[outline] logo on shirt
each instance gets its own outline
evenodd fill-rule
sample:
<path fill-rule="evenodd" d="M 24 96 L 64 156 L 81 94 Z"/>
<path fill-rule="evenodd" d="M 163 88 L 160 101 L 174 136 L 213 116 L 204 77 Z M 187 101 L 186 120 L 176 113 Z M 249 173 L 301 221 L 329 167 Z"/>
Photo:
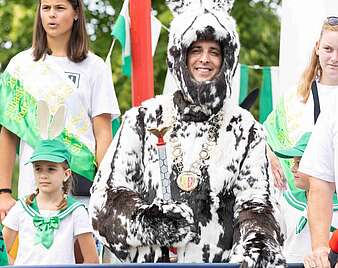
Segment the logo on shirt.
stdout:
<path fill-rule="evenodd" d="M 78 89 L 79 88 L 80 76 L 80 74 L 79 73 L 65 72 L 65 73 L 68 77 L 75 85 Z"/>

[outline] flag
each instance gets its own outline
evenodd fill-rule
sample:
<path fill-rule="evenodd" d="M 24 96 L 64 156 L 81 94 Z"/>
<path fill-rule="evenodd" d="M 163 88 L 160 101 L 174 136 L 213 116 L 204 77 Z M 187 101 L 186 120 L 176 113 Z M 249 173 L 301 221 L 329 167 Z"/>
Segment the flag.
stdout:
<path fill-rule="evenodd" d="M 122 51 L 122 73 L 130 78 L 131 75 L 131 61 L 132 63 L 131 54 L 130 28 L 129 4 L 129 0 L 125 0 L 122 7 L 121 11 L 113 27 L 112 36 L 121 43 Z M 152 30 L 151 28 L 152 38 L 152 55 L 154 55 L 159 37 L 161 29 L 161 23 L 156 17 L 151 14 L 151 24 Z"/>
<path fill-rule="evenodd" d="M 248 93 L 249 72 L 249 66 L 244 64 L 239 64 L 234 75 L 232 82 L 232 87 L 231 98 L 233 102 L 238 104 L 242 102 L 244 100 Z"/>
<path fill-rule="evenodd" d="M 278 99 L 280 97 L 281 93 L 279 89 L 279 68 L 277 67 L 263 67 L 263 77 L 262 86 L 260 94 L 259 105 L 259 120 L 261 123 L 264 122 L 267 117 L 274 107 L 277 105 Z"/>
<path fill-rule="evenodd" d="M 122 7 L 121 11 L 113 27 L 112 36 L 120 42 L 122 49 L 122 73 L 129 77 L 131 76 L 131 55 L 130 32 L 130 28 L 129 5 L 129 0 L 125 0 Z"/>

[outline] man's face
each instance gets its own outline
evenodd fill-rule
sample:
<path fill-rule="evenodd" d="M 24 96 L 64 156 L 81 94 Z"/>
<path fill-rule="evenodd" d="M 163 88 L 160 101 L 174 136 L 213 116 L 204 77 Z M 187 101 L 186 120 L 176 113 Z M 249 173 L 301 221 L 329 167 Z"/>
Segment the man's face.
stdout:
<path fill-rule="evenodd" d="M 188 50 L 187 61 L 188 70 L 193 78 L 194 79 L 199 82 L 208 81 L 212 80 L 219 72 L 222 64 L 222 55 L 220 46 L 217 41 L 209 40 L 201 40 L 193 43 Z"/>

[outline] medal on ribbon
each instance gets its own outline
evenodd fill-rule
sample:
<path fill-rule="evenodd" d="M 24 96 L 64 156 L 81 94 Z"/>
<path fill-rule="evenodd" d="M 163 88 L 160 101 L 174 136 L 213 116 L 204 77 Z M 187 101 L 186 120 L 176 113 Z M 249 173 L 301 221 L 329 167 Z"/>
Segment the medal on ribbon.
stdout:
<path fill-rule="evenodd" d="M 184 171 L 178 176 L 176 181 L 178 186 L 181 190 L 189 192 L 194 190 L 198 185 L 199 183 L 199 179 L 198 175 L 192 172 L 188 171 Z"/>

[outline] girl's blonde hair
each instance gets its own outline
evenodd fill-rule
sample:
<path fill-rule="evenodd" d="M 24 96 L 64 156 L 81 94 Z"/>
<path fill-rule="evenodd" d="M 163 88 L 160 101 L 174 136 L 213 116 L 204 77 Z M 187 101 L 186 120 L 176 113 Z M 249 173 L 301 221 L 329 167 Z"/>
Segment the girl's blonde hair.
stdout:
<path fill-rule="evenodd" d="M 330 31 L 334 31 L 338 32 L 338 25 L 330 25 L 326 19 L 323 25 L 318 42 L 317 42 L 312 51 L 310 61 L 308 65 L 304 71 L 302 75 L 297 88 L 297 92 L 300 97 L 301 97 L 303 102 L 307 102 L 311 89 L 311 85 L 312 83 L 317 77 L 320 78 L 322 74 L 322 70 L 319 61 L 319 57 L 316 53 L 317 43 L 319 44 L 319 42 L 320 42 L 324 32 Z"/>
<path fill-rule="evenodd" d="M 58 209 L 61 210 L 67 208 L 67 196 L 70 191 L 72 187 L 72 176 L 70 176 L 67 180 L 63 182 L 63 189 L 64 195 L 62 200 L 57 206 Z M 39 191 L 38 187 L 35 192 L 28 196 L 25 201 L 28 206 L 32 205 L 33 201 L 39 192 Z M 69 169 L 69 164 L 68 166 L 67 161 L 66 161 L 62 163 L 65 170 L 68 169 Z"/>

